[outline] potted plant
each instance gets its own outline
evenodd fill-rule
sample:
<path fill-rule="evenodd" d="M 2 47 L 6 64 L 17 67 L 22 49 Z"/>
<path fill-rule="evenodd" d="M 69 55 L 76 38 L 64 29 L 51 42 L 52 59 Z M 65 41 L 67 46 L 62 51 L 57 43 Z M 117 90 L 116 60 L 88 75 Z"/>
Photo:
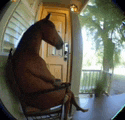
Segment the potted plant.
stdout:
<path fill-rule="evenodd" d="M 96 84 L 95 90 L 94 90 L 96 98 L 97 97 L 103 96 L 102 95 L 105 91 L 107 81 L 106 77 L 106 73 L 103 72 L 102 75 L 101 79 L 98 80 Z"/>

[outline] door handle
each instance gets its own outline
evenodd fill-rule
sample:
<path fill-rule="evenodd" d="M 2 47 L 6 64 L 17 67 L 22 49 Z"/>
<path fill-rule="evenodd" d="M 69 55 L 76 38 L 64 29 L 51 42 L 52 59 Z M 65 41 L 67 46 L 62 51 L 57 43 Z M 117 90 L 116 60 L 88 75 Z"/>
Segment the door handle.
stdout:
<path fill-rule="evenodd" d="M 68 43 L 64 43 L 64 61 L 67 61 L 68 59 L 69 46 L 69 44 Z"/>

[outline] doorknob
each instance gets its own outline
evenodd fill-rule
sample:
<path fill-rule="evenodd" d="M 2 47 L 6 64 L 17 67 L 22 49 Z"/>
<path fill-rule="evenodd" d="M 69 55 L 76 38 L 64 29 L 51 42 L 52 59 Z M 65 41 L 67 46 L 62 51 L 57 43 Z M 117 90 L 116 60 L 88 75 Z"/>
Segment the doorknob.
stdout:
<path fill-rule="evenodd" d="M 64 43 L 64 61 L 67 61 L 68 59 L 69 46 L 68 43 Z"/>

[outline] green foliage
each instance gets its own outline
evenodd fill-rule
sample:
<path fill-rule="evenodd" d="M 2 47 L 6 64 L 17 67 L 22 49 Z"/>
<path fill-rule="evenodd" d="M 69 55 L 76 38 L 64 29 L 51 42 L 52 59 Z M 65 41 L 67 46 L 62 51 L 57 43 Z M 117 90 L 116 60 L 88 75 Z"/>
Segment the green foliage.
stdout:
<path fill-rule="evenodd" d="M 114 61 L 114 66 L 116 66 L 120 64 L 120 54 L 121 50 L 114 50 L 114 59 L 113 63 Z"/>
<path fill-rule="evenodd" d="M 105 90 L 106 89 L 107 81 L 107 74 L 103 72 L 102 75 L 101 79 L 100 79 L 96 82 L 96 86 L 94 91 L 96 96 L 101 96 Z"/>
<path fill-rule="evenodd" d="M 99 49 L 96 53 L 97 59 L 98 57 L 96 64 L 96 65 L 101 64 L 102 66 L 103 56 L 103 51 L 102 53 Z"/>
<path fill-rule="evenodd" d="M 115 65 L 119 64 L 120 60 L 119 59 L 120 52 L 123 47 L 122 43 L 125 41 L 124 34 L 123 30 L 125 29 L 124 27 L 122 30 L 120 29 L 122 22 L 122 18 L 123 20 L 124 16 L 118 7 L 113 4 L 111 0 L 90 0 L 90 1 L 85 11 L 80 15 L 79 14 L 80 25 L 86 27 L 88 31 L 89 29 L 89 35 L 93 35 L 93 39 L 90 39 L 90 41 L 94 41 L 96 45 L 96 49 L 98 52 L 99 57 L 102 57 L 104 62 L 105 62 L 103 58 L 108 59 L 109 64 L 106 65 L 111 65 L 113 68 L 113 62 L 110 61 L 114 60 L 114 65 Z M 103 64 L 103 67 L 110 67 L 108 66 L 104 66 Z M 110 44 L 108 43 L 111 42 Z"/>

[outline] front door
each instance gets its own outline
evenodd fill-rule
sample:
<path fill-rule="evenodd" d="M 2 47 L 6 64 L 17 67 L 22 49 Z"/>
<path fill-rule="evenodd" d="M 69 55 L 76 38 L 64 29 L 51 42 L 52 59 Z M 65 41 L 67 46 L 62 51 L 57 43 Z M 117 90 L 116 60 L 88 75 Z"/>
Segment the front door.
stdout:
<path fill-rule="evenodd" d="M 68 78 L 68 68 L 67 70 L 68 64 L 69 42 L 67 38 L 68 34 L 67 36 L 67 18 L 66 18 L 67 16 L 65 12 L 62 12 L 59 10 L 48 7 L 43 7 L 42 14 L 42 15 L 41 19 L 45 18 L 48 13 L 51 13 L 51 15 L 50 19 L 55 25 L 58 33 L 61 37 L 64 42 L 64 45 L 62 49 L 60 50 L 58 50 L 54 47 L 50 45 L 43 41 L 42 42 L 41 48 L 41 52 L 40 52 L 43 59 L 46 61 L 48 69 L 50 70 L 51 74 L 55 76 L 55 78 L 60 79 L 64 82 L 69 81 Z"/>

